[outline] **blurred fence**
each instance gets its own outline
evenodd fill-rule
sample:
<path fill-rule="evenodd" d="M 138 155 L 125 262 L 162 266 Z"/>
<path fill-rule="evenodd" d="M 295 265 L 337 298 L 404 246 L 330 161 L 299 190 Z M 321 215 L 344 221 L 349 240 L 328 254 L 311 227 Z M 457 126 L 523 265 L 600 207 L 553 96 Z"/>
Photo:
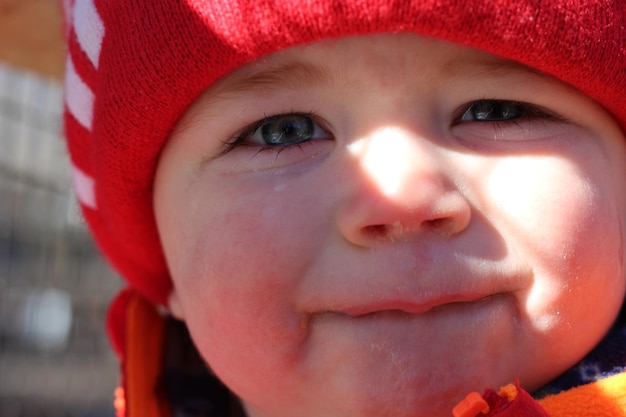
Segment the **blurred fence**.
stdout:
<path fill-rule="evenodd" d="M 110 350 L 104 334 L 104 320 L 107 304 L 120 285 L 119 281 L 99 257 L 85 230 L 69 187 L 70 179 L 64 144 L 61 139 L 62 92 L 60 84 L 0 65 L 0 417 L 71 417 L 112 416 L 112 395 L 118 377 L 116 360 Z"/>

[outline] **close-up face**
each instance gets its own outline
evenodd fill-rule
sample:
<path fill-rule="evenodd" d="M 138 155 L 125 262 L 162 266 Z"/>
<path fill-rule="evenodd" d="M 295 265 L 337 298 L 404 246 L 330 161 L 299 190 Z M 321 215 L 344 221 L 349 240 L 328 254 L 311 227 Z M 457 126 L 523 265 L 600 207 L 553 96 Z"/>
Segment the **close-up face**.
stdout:
<path fill-rule="evenodd" d="M 412 35 L 369 35 L 321 42 L 276 53 L 237 70 L 214 85 L 188 109 L 161 154 L 153 191 L 157 224 L 174 285 L 170 301 L 171 312 L 186 323 L 201 355 L 220 379 L 240 397 L 250 417 L 288 417 L 445 416 L 467 393 L 518 381 L 531 393 L 573 365 L 597 344 L 614 321 L 624 299 L 624 223 L 626 212 L 626 150 L 623 133 L 607 112 L 583 94 L 550 77 L 486 53 Z"/>

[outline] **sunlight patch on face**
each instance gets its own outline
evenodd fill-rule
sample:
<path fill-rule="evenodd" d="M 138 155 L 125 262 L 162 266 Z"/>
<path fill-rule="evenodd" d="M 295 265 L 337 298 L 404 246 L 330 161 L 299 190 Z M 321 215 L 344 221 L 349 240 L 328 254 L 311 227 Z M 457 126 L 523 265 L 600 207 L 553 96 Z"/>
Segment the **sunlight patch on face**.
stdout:
<path fill-rule="evenodd" d="M 489 178 L 488 186 L 490 194 L 497 196 L 497 201 L 503 204 L 500 208 L 513 217 L 518 218 L 531 210 L 536 213 L 543 211 L 546 204 L 553 196 L 552 190 L 546 190 L 546 184 L 552 184 L 545 178 L 550 178 L 553 173 L 544 172 L 542 163 L 534 163 L 528 158 L 508 158 L 493 166 L 493 170 L 487 178 Z"/>
<path fill-rule="evenodd" d="M 407 132 L 402 129 L 393 127 L 386 127 L 378 130 L 367 137 L 358 140 L 348 145 L 348 150 L 351 155 L 360 160 L 362 167 L 372 182 L 380 191 L 384 195 L 388 197 L 394 197 L 401 191 L 418 164 L 415 158 L 416 152 L 420 152 L 416 148 L 415 139 Z"/>
<path fill-rule="evenodd" d="M 492 202 L 502 215 L 502 219 L 508 219 L 510 224 L 519 226 L 519 230 L 526 230 L 525 234 L 529 240 L 528 244 L 533 248 L 532 241 L 542 242 L 540 247 L 544 252 L 555 251 L 567 256 L 580 238 L 589 231 L 590 224 L 595 224 L 596 213 L 598 209 L 599 193 L 594 184 L 569 161 L 565 158 L 539 158 L 534 156 L 532 160 L 528 158 L 509 158 L 491 167 L 486 193 L 495 197 Z"/>

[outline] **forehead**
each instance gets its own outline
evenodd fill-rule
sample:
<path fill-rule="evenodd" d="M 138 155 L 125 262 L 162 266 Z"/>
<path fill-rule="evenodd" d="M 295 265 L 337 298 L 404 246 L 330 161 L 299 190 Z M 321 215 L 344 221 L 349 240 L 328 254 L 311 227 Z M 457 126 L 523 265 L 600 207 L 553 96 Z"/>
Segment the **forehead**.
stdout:
<path fill-rule="evenodd" d="M 519 63 L 501 58 L 485 52 L 444 41 L 427 38 L 412 34 L 379 34 L 377 35 L 351 36 L 338 39 L 323 40 L 312 44 L 294 47 L 266 56 L 236 70 L 216 83 L 212 91 L 217 93 L 227 90 L 237 90 L 278 81 L 282 82 L 288 86 L 294 81 L 306 80 L 312 83 L 351 76 L 365 68 L 371 71 L 383 71 L 390 68 L 406 70 L 410 72 L 422 73 L 434 70 L 443 78 L 461 76 L 469 71 L 490 74 L 501 72 L 534 72 L 533 70 Z"/>
<path fill-rule="evenodd" d="M 320 41 L 312 44 L 293 47 L 268 55 L 235 70 L 219 80 L 204 93 L 203 98 L 219 101 L 277 89 L 293 89 L 305 87 L 345 87 L 367 84 L 373 79 L 390 87 L 419 81 L 434 85 L 453 79 L 466 79 L 510 77 L 530 77 L 545 81 L 551 78 L 517 62 L 501 58 L 485 52 L 444 41 L 404 33 L 355 36 Z M 398 80 L 397 74 L 405 74 L 404 78 Z"/>

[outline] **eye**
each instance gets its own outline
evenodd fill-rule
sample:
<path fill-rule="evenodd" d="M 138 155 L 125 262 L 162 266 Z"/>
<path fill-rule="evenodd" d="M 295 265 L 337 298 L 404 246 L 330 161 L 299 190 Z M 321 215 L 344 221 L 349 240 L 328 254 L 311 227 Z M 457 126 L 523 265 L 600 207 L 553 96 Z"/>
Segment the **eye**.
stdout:
<path fill-rule="evenodd" d="M 471 102 L 460 107 L 452 118 L 451 128 L 457 138 L 474 143 L 478 140 L 483 141 L 528 141 L 559 137 L 568 132 L 569 122 L 557 113 L 535 104 L 510 100 L 483 99 Z"/>
<path fill-rule="evenodd" d="M 532 104 L 521 102 L 505 100 L 479 100 L 464 106 L 457 112 L 458 116 L 455 119 L 454 124 L 469 122 L 502 122 L 513 121 L 523 119 L 559 119 L 559 117 L 539 107 Z"/>
<path fill-rule="evenodd" d="M 236 138 L 235 144 L 248 144 L 269 147 L 284 147 L 298 144 L 316 139 L 327 139 L 331 136 L 314 121 L 312 116 L 307 114 L 293 113 L 268 117 L 252 125 Z"/>
<path fill-rule="evenodd" d="M 225 145 L 220 152 L 212 156 L 209 160 L 218 162 L 222 160 L 227 162 L 227 169 L 231 171 L 246 172 L 252 171 L 279 170 L 290 167 L 295 170 L 307 166 L 311 166 L 324 159 L 334 148 L 335 142 L 333 134 L 324 127 L 320 117 L 311 113 L 300 113 L 292 112 L 267 116 L 249 124 L 230 137 L 232 139 L 221 142 Z"/>

